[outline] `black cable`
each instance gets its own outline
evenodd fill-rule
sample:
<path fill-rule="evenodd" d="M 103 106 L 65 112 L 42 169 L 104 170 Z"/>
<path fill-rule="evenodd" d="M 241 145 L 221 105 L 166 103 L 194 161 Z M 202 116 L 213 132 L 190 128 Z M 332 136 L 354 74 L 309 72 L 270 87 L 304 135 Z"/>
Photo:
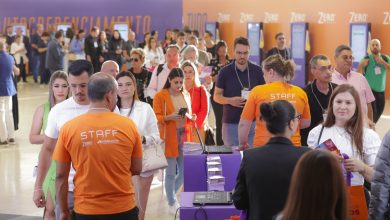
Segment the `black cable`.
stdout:
<path fill-rule="evenodd" d="M 197 215 L 199 211 L 202 211 L 205 217 L 205 220 L 208 220 L 207 214 L 205 208 L 204 210 L 203 206 L 201 206 L 195 211 L 194 215 L 194 219 L 197 220 L 198 220 Z"/>

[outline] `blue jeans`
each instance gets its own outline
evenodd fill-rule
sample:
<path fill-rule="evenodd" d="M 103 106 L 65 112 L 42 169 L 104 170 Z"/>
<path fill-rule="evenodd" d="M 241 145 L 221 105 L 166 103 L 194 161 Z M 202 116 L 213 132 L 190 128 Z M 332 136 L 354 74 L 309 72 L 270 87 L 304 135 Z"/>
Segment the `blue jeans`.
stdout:
<path fill-rule="evenodd" d="M 38 82 L 39 71 L 40 67 L 40 57 L 38 56 L 31 56 L 31 66 L 32 70 L 31 70 L 33 74 L 34 82 Z"/>
<path fill-rule="evenodd" d="M 181 128 L 176 130 L 177 132 L 178 144 L 179 142 L 178 148 L 179 154 L 177 158 L 168 157 L 167 159 L 168 165 L 165 172 L 165 187 L 166 195 L 168 200 L 168 204 L 173 206 L 176 201 L 176 197 L 175 195 L 181 186 L 182 186 L 184 178 L 183 173 L 184 169 L 183 164 L 183 145 L 185 134 L 185 128 Z"/>
<path fill-rule="evenodd" d="M 239 145 L 238 134 L 238 124 L 224 123 L 222 125 L 222 138 L 225 146 L 237 146 Z M 253 141 L 255 133 L 255 127 L 256 123 L 252 121 L 248 137 L 248 143 L 251 148 L 253 145 Z"/>

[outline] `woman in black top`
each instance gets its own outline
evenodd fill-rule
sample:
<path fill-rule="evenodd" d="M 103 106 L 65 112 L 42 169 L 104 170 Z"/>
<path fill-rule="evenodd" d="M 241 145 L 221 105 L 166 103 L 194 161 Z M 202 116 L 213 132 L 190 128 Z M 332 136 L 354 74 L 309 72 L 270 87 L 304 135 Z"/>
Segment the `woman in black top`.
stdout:
<path fill-rule="evenodd" d="M 150 81 L 152 73 L 149 71 L 144 67 L 145 55 L 144 51 L 140 48 L 135 48 L 137 49 L 132 49 L 130 53 L 130 62 L 132 63 L 132 67 L 129 70 L 134 76 L 136 80 L 138 96 L 139 100 L 151 104 L 151 100 L 147 100 L 144 94 L 144 90 L 148 85 Z"/>
<path fill-rule="evenodd" d="M 97 47 L 98 52 L 97 53 L 99 61 L 99 65 L 97 70 L 93 70 L 96 72 L 100 71 L 102 63 L 107 60 L 109 60 L 109 51 L 108 53 L 109 44 L 106 36 L 106 32 L 102 31 L 101 31 L 98 36 L 98 49 Z"/>
<path fill-rule="evenodd" d="M 108 50 L 110 59 L 113 60 L 118 63 L 118 64 L 121 69 L 122 63 L 122 49 L 124 41 L 123 40 L 121 37 L 120 33 L 118 30 L 114 30 L 113 34 L 109 42 L 109 46 Z"/>

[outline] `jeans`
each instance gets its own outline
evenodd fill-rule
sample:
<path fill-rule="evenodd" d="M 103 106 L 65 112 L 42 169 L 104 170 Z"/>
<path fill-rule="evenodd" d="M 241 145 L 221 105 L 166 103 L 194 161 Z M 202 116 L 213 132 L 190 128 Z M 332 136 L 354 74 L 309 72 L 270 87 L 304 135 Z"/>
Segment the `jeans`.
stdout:
<path fill-rule="evenodd" d="M 167 197 L 168 203 L 170 206 L 174 205 L 176 201 L 176 197 L 175 195 L 182 185 L 184 180 L 183 171 L 184 173 L 183 160 L 183 144 L 185 136 L 185 130 L 184 128 L 180 128 L 176 130 L 177 132 L 177 136 L 179 145 L 178 146 L 179 154 L 177 158 L 168 157 L 167 159 L 168 165 L 165 172 L 165 189 Z"/>
<path fill-rule="evenodd" d="M 34 81 L 34 82 L 38 82 L 39 71 L 40 67 L 40 56 L 33 56 L 35 55 L 31 56 L 31 65 Z"/>
<path fill-rule="evenodd" d="M 238 124 L 224 123 L 222 125 L 222 138 L 225 146 L 237 146 L 239 145 L 238 134 Z M 255 127 L 256 123 L 254 122 L 252 122 L 249 132 L 248 139 L 248 143 L 251 148 L 253 145 L 253 141 L 255 133 Z"/>
<path fill-rule="evenodd" d="M 0 96 L 0 141 L 7 141 L 7 139 L 11 138 L 15 138 L 14 125 L 12 109 L 12 96 Z"/>
<path fill-rule="evenodd" d="M 370 104 L 372 104 L 373 112 L 373 117 L 374 123 L 378 123 L 377 122 L 380 118 L 384 110 L 385 104 L 385 92 L 376 92 L 372 90 L 373 93 L 375 98 L 375 101 Z"/>
<path fill-rule="evenodd" d="M 137 207 L 134 208 L 128 211 L 120 213 L 112 214 L 93 215 L 89 215 L 79 214 L 75 213 L 75 220 L 138 220 L 138 213 L 139 211 Z"/>
<path fill-rule="evenodd" d="M 69 191 L 68 194 L 68 207 L 71 214 L 71 216 L 74 209 L 74 193 L 71 191 Z M 56 220 L 60 220 L 60 209 L 58 205 L 58 201 L 57 200 L 55 210 L 56 216 Z"/>

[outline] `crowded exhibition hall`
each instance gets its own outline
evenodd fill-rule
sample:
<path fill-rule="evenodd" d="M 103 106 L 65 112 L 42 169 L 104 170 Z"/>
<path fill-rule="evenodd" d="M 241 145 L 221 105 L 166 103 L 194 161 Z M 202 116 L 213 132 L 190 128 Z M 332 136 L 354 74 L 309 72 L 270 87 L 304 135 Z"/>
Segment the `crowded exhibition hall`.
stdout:
<path fill-rule="evenodd" d="M 390 85 L 387 80 L 390 69 L 390 2 L 386 0 L 372 2 L 348 0 L 344 1 L 280 0 L 268 1 L 146 0 L 140 1 L 118 0 L 34 0 L 1 0 L 0 12 L 0 220 L 286 220 L 390 220 L 390 103 Z"/>

